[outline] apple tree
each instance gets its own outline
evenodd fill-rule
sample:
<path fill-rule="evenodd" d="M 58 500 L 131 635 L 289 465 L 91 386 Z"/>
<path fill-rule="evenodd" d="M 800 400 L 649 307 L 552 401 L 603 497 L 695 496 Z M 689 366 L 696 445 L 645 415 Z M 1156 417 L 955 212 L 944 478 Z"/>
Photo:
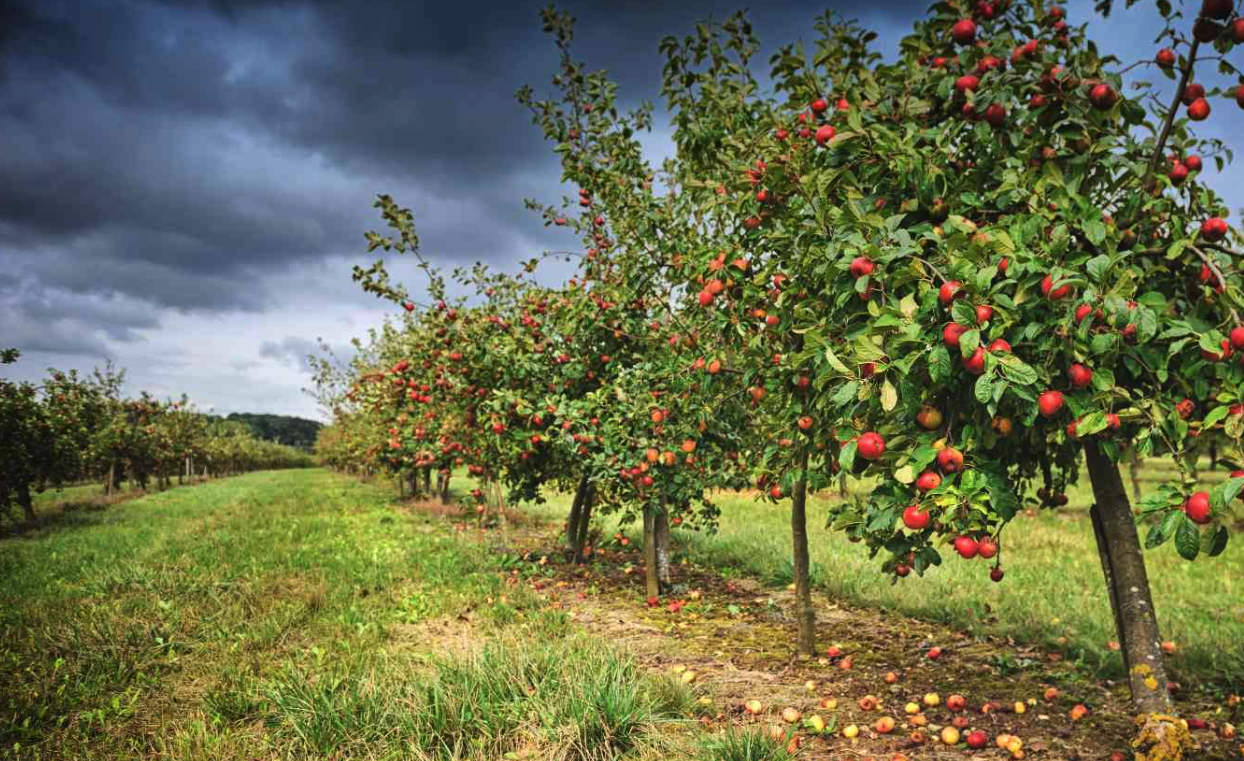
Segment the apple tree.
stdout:
<path fill-rule="evenodd" d="M 815 46 L 785 45 L 771 60 L 772 92 L 762 92 L 747 72 L 753 48 L 746 19 L 702 27 L 691 43 L 667 42 L 666 89 L 675 123 L 681 186 L 721 238 L 715 249 L 745 253 L 750 264 L 737 301 L 742 310 L 766 298 L 779 309 L 777 325 L 803 342 L 771 362 L 808 381 L 812 392 L 793 414 L 810 416 L 809 451 L 831 453 L 818 467 L 867 477 L 877 484 L 869 497 L 835 506 L 831 525 L 887 557 L 882 568 L 900 577 L 942 564 L 942 551 L 996 560 L 992 576 L 1001 581 L 1001 537 L 1035 482 L 1052 491 L 1078 479 L 1083 455 L 1095 498 L 1092 515 L 1136 709 L 1149 719 L 1142 745 L 1180 744 L 1187 734 L 1165 717 L 1172 711 L 1139 536 L 1117 466 L 1125 442 L 1144 455 L 1170 455 L 1187 470 L 1193 432 L 1221 428 L 1237 450 L 1244 423 L 1238 407 L 1244 373 L 1235 350 L 1242 293 L 1224 203 L 1194 172 L 1174 172 L 1169 154 L 1230 159 L 1223 145 L 1196 137 L 1194 127 L 1221 89 L 1189 93 L 1198 41 L 1230 49 L 1233 9 L 1207 1 L 1188 43 L 1178 14 L 1162 3 L 1176 54 L 1173 96 L 1143 82 L 1125 96 L 1116 60 L 1104 56 L 1060 6 L 1020 2 L 940 3 L 901 42 L 896 60 L 887 63 L 867 47 L 874 36 L 828 12 L 818 23 Z M 1222 552 L 1241 478 L 1198 492 L 1186 479 L 1160 488 L 1140 505 L 1151 524 L 1146 545 L 1170 540 L 1189 559 Z M 722 334 L 737 330 L 734 319 L 721 319 Z"/>

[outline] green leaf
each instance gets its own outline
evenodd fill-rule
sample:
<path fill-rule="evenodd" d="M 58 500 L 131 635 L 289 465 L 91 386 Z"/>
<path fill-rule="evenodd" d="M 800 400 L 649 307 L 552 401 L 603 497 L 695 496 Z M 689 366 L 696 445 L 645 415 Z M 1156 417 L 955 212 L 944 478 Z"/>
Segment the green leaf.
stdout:
<path fill-rule="evenodd" d="M 1086 268 L 1089 275 L 1093 280 L 1100 282 L 1111 266 L 1111 260 L 1109 256 L 1102 254 L 1089 260 L 1086 264 Z"/>
<path fill-rule="evenodd" d="M 1167 251 L 1166 255 L 1166 259 L 1171 260 L 1175 259 L 1182 255 L 1187 246 L 1189 241 L 1185 239 L 1181 239 L 1174 242 Z"/>
<path fill-rule="evenodd" d="M 898 400 L 898 395 L 897 391 L 888 378 L 882 383 L 881 396 L 882 409 L 887 412 L 891 411 L 897 406 Z"/>
<path fill-rule="evenodd" d="M 1181 519 L 1178 523 L 1175 535 L 1175 544 L 1178 554 L 1189 561 L 1195 560 L 1200 550 L 1200 535 L 1195 523 L 1185 515 L 1181 514 Z"/>
<path fill-rule="evenodd" d="M 1205 417 L 1202 423 L 1202 430 L 1206 430 L 1218 422 L 1226 418 L 1229 413 L 1229 407 L 1226 405 L 1221 405 L 1211 410 Z"/>
<path fill-rule="evenodd" d="M 975 384 L 975 397 L 978 402 L 985 405 L 991 401 L 993 390 L 992 385 L 992 381 L 989 375 L 981 375 L 977 380 Z"/>
<path fill-rule="evenodd" d="M 1039 379 L 1037 371 L 1009 352 L 993 355 L 1001 367 L 1002 375 L 1012 383 L 1023 386 L 1036 384 Z"/>
<path fill-rule="evenodd" d="M 1179 521 L 1183 516 L 1182 512 L 1175 510 L 1170 510 L 1161 521 L 1152 525 L 1146 535 L 1145 544 L 1145 549 L 1153 549 L 1163 544 L 1171 538 Z"/>
<path fill-rule="evenodd" d="M 960 349 L 962 357 L 967 358 L 971 357 L 979 347 L 980 337 L 980 331 L 974 329 L 966 332 L 960 337 Z"/>
<path fill-rule="evenodd" d="M 839 463 L 842 470 L 848 472 L 852 470 L 854 464 L 857 451 L 857 444 L 854 440 L 844 445 L 841 449 L 839 456 Z"/>
<path fill-rule="evenodd" d="M 1083 223 L 1083 228 L 1087 239 L 1095 246 L 1101 245 L 1105 240 L 1107 233 L 1107 229 L 1103 221 L 1093 212 L 1094 216 L 1091 217 Z"/>
<path fill-rule="evenodd" d="M 835 354 L 831 347 L 825 346 L 825 352 L 826 358 L 832 368 L 837 371 L 845 375 L 852 376 L 853 374 L 850 370 Z"/>
<path fill-rule="evenodd" d="M 1085 416 L 1078 421 L 1076 430 L 1078 436 L 1083 437 L 1095 434 L 1105 429 L 1108 425 L 1105 413 L 1099 411 L 1095 411 Z"/>
<path fill-rule="evenodd" d="M 950 377 L 951 367 L 949 353 L 945 346 L 939 345 L 930 353 L 929 360 L 929 371 L 931 382 L 938 383 Z"/>
<path fill-rule="evenodd" d="M 1210 557 L 1215 557 L 1221 554 L 1225 549 L 1228 543 L 1229 537 L 1229 530 L 1224 526 L 1218 526 L 1208 541 L 1206 553 Z"/>

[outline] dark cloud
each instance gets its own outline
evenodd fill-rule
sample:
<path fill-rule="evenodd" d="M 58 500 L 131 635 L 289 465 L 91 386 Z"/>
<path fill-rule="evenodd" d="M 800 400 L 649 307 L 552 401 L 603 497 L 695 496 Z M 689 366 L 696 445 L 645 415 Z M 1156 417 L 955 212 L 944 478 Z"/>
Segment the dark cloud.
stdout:
<path fill-rule="evenodd" d="M 388 309 L 350 283 L 350 265 L 374 259 L 364 251 L 363 231 L 383 228 L 371 202 L 383 191 L 414 211 L 427 256 L 444 265 L 483 261 L 504 269 L 545 249 L 574 247 L 572 235 L 545 227 L 521 203 L 527 196 L 553 202 L 563 194 L 557 160 L 513 95 L 525 83 L 546 94 L 559 59 L 551 39 L 541 32 L 537 13 L 547 0 L 458 3 L 393 0 L 0 0 L 0 339 L 41 357 L 76 357 L 84 364 L 122 349 L 136 362 L 148 362 L 147 341 L 159 343 L 165 376 L 178 368 L 207 392 L 224 388 L 266 405 L 274 397 L 255 388 L 264 367 L 302 371 L 307 347 L 295 330 L 336 330 L 325 337 L 338 346 Z M 709 1 L 570 0 L 559 4 L 578 17 L 575 56 L 616 79 L 624 106 L 661 101 L 659 41 L 665 34 L 686 35 L 704 17 L 726 18 L 736 6 Z M 758 69 L 778 44 L 813 37 L 812 23 L 827 3 L 790 2 L 760 5 L 750 16 L 764 47 Z M 880 33 L 875 48 L 889 56 L 928 0 L 897 0 L 883 3 L 828 3 Z M 211 337 L 224 319 L 245 337 L 245 356 L 209 360 L 168 353 L 164 330 L 197 331 Z M 1131 60 L 1151 54 L 1151 8 L 1114 15 L 1102 48 Z M 1229 142 L 1241 133 L 1241 118 L 1224 103 L 1206 128 Z M 654 155 L 670 148 L 664 117 L 658 114 L 658 132 L 643 139 Z M 1092 18 L 1091 0 L 1068 0 L 1068 11 L 1075 22 Z M 410 279 L 414 269 L 395 262 L 394 270 Z"/>

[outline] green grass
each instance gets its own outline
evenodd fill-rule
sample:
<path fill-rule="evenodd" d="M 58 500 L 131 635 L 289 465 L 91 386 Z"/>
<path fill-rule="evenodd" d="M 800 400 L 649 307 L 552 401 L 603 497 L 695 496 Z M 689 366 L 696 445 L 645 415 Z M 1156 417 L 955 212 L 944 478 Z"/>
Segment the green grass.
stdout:
<path fill-rule="evenodd" d="M 989 564 L 982 560 L 964 561 L 946 550 L 944 565 L 919 578 L 913 575 L 895 584 L 879 573 L 880 558 L 869 560 L 867 549 L 825 529 L 829 494 L 808 501 L 809 536 L 815 588 L 835 601 L 882 608 L 975 631 L 1064 650 L 1094 672 L 1119 673 L 1122 657 L 1106 647 L 1116 636 L 1087 509 L 1092 496 L 1085 477 L 1069 495 L 1069 506 L 1018 518 L 1004 531 L 1002 559 L 1007 577 L 996 585 L 988 577 Z M 1244 587 L 1244 543 L 1237 536 L 1223 555 L 1190 563 L 1177 556 L 1171 543 L 1145 554 L 1163 638 L 1177 642 L 1179 652 L 1168 660 L 1180 677 L 1241 684 L 1244 677 Z M 728 576 L 754 576 L 776 586 L 790 583 L 792 576 L 788 503 L 774 505 L 725 493 L 718 499 L 722 512 L 719 531 L 714 535 L 674 530 L 673 547 L 692 562 L 713 566 Z M 1169 461 L 1149 460 L 1141 468 L 1143 483 L 1153 485 L 1175 475 Z M 558 497 L 543 505 L 524 508 L 557 521 L 564 521 L 569 499 Z M 850 631 L 825 631 L 823 640 L 852 639 Z M 1221 479 L 1222 473 L 1203 475 L 1205 485 Z M 612 520 L 602 525 L 606 536 L 618 529 Z M 633 526 L 629 531 L 637 547 L 639 536 Z"/>
<path fill-rule="evenodd" d="M 453 533 L 446 521 L 394 511 L 389 492 L 323 471 L 285 471 L 254 474 L 144 497 L 103 510 L 76 512 L 73 519 L 0 544 L 0 756 L 19 758 L 490 758 L 519 749 L 539 758 L 598 759 L 640 756 L 661 744 L 653 728 L 688 715 L 691 697 L 680 685 L 642 675 L 628 657 L 573 631 L 562 613 L 549 610 L 524 586 L 504 583 L 507 560 Z"/>

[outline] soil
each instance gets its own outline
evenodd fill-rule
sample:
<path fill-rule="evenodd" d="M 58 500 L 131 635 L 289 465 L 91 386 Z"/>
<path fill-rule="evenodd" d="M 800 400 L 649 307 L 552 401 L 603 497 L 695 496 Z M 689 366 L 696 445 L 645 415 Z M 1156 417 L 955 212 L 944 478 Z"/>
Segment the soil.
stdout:
<path fill-rule="evenodd" d="M 1093 680 L 1057 652 L 982 637 L 878 609 L 854 607 L 821 595 L 815 596 L 819 658 L 798 658 L 792 590 L 765 587 L 751 579 L 727 579 L 711 568 L 675 565 L 671 592 L 652 605 L 645 598 L 642 552 L 635 546 L 593 550 L 587 566 L 568 563 L 554 527 L 529 521 L 505 530 L 505 547 L 499 546 L 501 533 L 472 523 L 459 523 L 456 528 L 493 548 L 532 563 L 525 580 L 555 608 L 563 610 L 584 630 L 630 651 L 647 669 L 679 678 L 694 671 L 689 686 L 703 700 L 701 722 L 709 729 L 751 725 L 767 728 L 776 725 L 799 735 L 799 758 L 873 761 L 1040 758 L 1062 761 L 1107 760 L 1117 751 L 1132 759 L 1129 741 L 1136 734 L 1125 682 Z M 1176 694 L 1176 710 L 1182 717 L 1204 716 L 1208 725 L 1191 733 L 1200 747 L 1186 758 L 1214 760 L 1244 758 L 1242 740 L 1219 738 L 1220 725 L 1244 719 L 1244 705 L 1228 707 L 1182 690 Z M 960 734 L 979 729 L 990 737 L 984 750 L 941 744 L 937 736 L 957 717 L 966 724 Z M 782 710 L 791 707 L 805 718 L 819 715 L 829 727 L 822 733 L 782 722 Z M 1005 733 L 1021 739 L 1022 756 L 999 747 L 995 739 Z M 967 708 L 955 714 L 946 707 L 949 695 L 964 696 Z M 916 702 L 928 724 L 917 727 L 905 707 Z M 887 735 L 873 729 L 881 716 L 891 717 L 897 726 Z M 764 708 L 755 716 L 743 707 L 749 700 L 759 700 Z M 853 724 L 859 736 L 848 740 L 841 731 Z M 878 707 L 866 711 L 860 700 L 874 697 Z M 1076 721 L 1070 715 L 1078 704 L 1088 712 Z M 930 693 L 940 698 L 934 707 L 923 702 Z M 831 645 L 842 653 L 829 657 Z M 1051 687 L 1058 696 L 1045 698 Z"/>

